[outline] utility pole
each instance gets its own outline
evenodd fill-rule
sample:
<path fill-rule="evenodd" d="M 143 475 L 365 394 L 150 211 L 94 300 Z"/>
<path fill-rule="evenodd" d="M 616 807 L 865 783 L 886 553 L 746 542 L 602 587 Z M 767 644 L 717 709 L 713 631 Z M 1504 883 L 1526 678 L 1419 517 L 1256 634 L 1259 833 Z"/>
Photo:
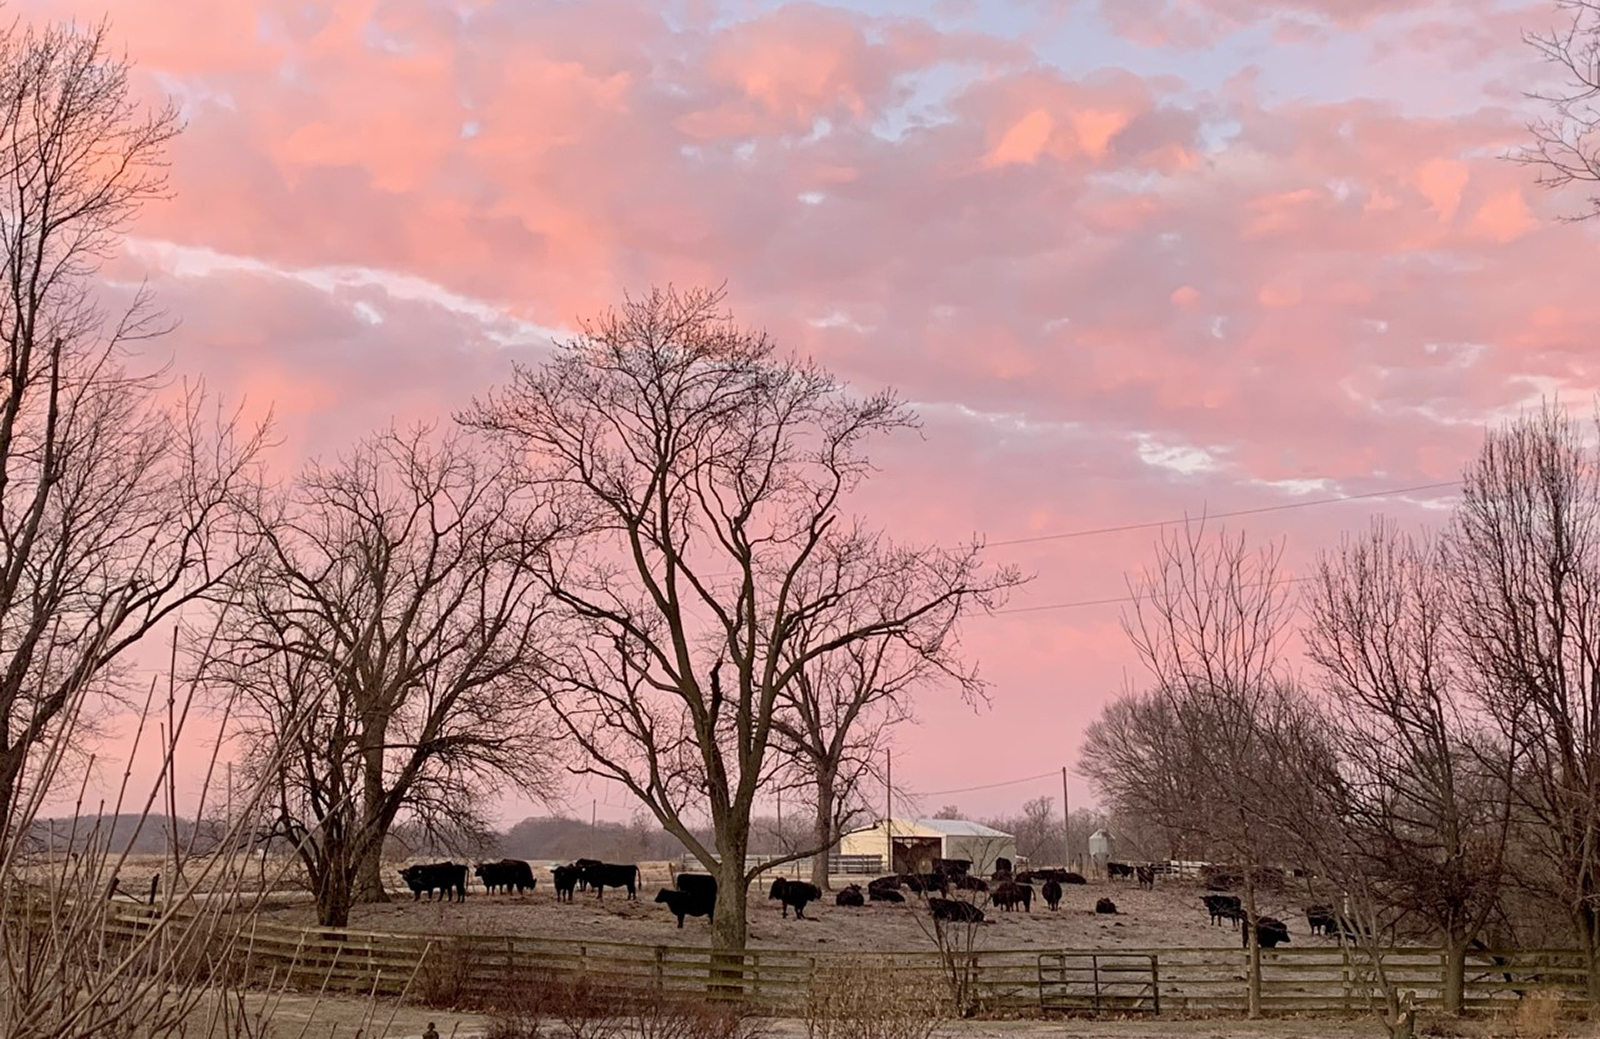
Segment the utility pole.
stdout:
<path fill-rule="evenodd" d="M 1063 797 L 1063 821 L 1064 825 L 1063 834 L 1064 860 L 1063 864 L 1064 868 L 1071 869 L 1070 811 L 1070 805 L 1067 775 L 1067 769 L 1064 765 L 1062 769 Z"/>
<path fill-rule="evenodd" d="M 886 749 L 886 806 L 884 823 L 887 843 L 884 871 L 889 874 L 895 872 L 893 862 L 892 815 L 892 749 Z"/>

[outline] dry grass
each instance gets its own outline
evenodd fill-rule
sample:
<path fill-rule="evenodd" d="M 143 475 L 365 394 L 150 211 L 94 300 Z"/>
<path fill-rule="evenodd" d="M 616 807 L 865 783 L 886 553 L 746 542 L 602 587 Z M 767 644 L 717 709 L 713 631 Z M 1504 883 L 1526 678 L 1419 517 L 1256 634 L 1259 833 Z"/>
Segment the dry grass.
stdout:
<path fill-rule="evenodd" d="M 928 1039 L 947 1016 L 939 979 L 860 963 L 846 962 L 820 965 L 814 975 L 805 1018 L 807 1039 Z"/>

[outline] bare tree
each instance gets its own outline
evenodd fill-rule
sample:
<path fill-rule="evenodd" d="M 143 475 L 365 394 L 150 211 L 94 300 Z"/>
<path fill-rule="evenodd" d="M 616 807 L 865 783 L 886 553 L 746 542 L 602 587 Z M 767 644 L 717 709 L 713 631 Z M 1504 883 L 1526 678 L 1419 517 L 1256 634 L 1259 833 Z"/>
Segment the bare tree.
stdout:
<path fill-rule="evenodd" d="M 810 658 L 783 689 L 772 725 L 778 739 L 775 751 L 810 794 L 814 813 L 809 846 L 823 850 L 834 846 L 853 820 L 864 814 L 863 786 L 881 776 L 882 751 L 894 726 L 912 718 L 913 696 L 937 684 L 953 684 L 970 704 L 983 698 L 985 689 L 975 673 L 961 664 L 956 627 L 962 604 L 930 612 L 883 636 L 848 641 L 832 652 L 813 656 L 813 649 L 887 615 L 908 614 L 943 591 L 916 566 L 915 553 L 888 547 L 865 538 L 839 542 L 826 539 L 797 583 L 802 598 L 820 601 L 840 588 L 872 589 L 871 595 L 857 595 L 826 612 L 800 621 L 786 644 L 789 659 Z M 825 890 L 828 885 L 828 858 L 825 852 L 812 855 L 811 881 Z"/>
<path fill-rule="evenodd" d="M 1520 839 L 1538 850 L 1533 859 L 1551 868 L 1521 877 L 1566 907 L 1589 959 L 1590 996 L 1600 999 L 1600 453 L 1585 441 L 1582 428 L 1555 405 L 1548 406 L 1489 434 L 1476 461 L 1466 471 L 1463 495 L 1443 549 L 1449 564 L 1454 639 L 1463 661 L 1462 675 L 1513 757 L 1516 767 L 1508 785 Z"/>
<path fill-rule="evenodd" d="M 1539 170 L 1538 184 L 1551 189 L 1563 189 L 1575 184 L 1600 185 L 1600 109 L 1595 100 L 1600 97 L 1600 4 L 1593 0 L 1556 0 L 1555 8 L 1562 13 L 1565 25 L 1542 32 L 1524 32 L 1524 40 L 1546 64 L 1554 67 L 1563 82 L 1557 87 L 1528 93 L 1529 98 L 1543 104 L 1548 112 L 1528 125 L 1531 143 L 1511 154 L 1513 160 Z M 1590 193 L 1585 211 L 1569 219 L 1586 220 L 1600 214 L 1600 195 Z"/>
<path fill-rule="evenodd" d="M 551 588 L 570 620 L 549 692 L 568 731 L 588 756 L 583 770 L 619 781 L 719 879 L 714 940 L 720 950 L 745 948 L 747 885 L 765 866 L 746 869 L 753 805 L 775 768 L 774 726 L 792 682 L 818 660 L 862 642 L 908 636 L 931 618 L 948 617 L 972 604 L 987 609 L 1018 577 L 982 568 L 973 545 L 954 552 L 890 547 L 879 534 L 848 523 L 843 512 L 848 494 L 868 473 L 865 442 L 914 422 L 889 392 L 858 399 L 817 366 L 780 357 L 766 336 L 741 329 L 722 313 L 720 292 L 666 290 L 627 303 L 590 324 L 541 369 L 520 369 L 511 385 L 475 407 L 466 422 L 498 433 L 533 457 L 534 479 L 564 492 L 568 508 L 586 515 L 589 535 L 550 553 Z M 877 555 L 898 563 L 896 574 L 884 575 L 877 566 L 827 568 L 822 561 Z M 690 815 L 709 815 L 716 839 L 708 844 L 690 831 Z M 801 652 L 794 648 L 803 631 L 827 632 Z"/>
<path fill-rule="evenodd" d="M 1167 697 L 1181 737 L 1198 772 L 1213 835 L 1244 867 L 1249 962 L 1248 1011 L 1252 1018 L 1260 1015 L 1260 952 L 1257 938 L 1256 867 L 1263 865 L 1273 832 L 1261 806 L 1281 793 L 1282 774 L 1267 733 L 1281 712 L 1290 709 L 1292 696 L 1284 684 L 1282 639 L 1293 608 L 1279 571 L 1280 547 L 1249 551 L 1242 536 L 1208 536 L 1203 521 L 1183 525 L 1157 543 L 1157 562 L 1132 583 L 1133 608 L 1123 624 L 1161 695 Z"/>
<path fill-rule="evenodd" d="M 430 838 L 481 843 L 488 831 L 480 812 L 490 782 L 509 781 L 531 790 L 542 790 L 553 778 L 535 678 L 545 635 L 546 596 L 534 566 L 554 532 L 554 519 L 535 495 L 512 479 L 513 460 L 457 435 L 435 443 L 429 429 L 373 435 L 334 465 L 309 464 L 278 513 L 261 517 L 270 552 L 260 566 L 240 575 L 241 605 L 228 635 L 230 650 L 212 674 L 245 695 L 248 745 L 293 717 L 313 717 L 298 755 L 251 762 L 276 769 L 276 833 L 295 843 L 317 894 L 320 923 L 345 925 L 353 898 L 381 898 L 381 852 L 390 829 L 403 815 L 419 823 Z"/>
<path fill-rule="evenodd" d="M 1094 784 L 1101 799 L 1116 814 L 1156 829 L 1170 853 L 1180 858 L 1209 853 L 1205 846 L 1214 830 L 1205 812 L 1208 802 L 1200 793 L 1204 780 L 1203 765 L 1188 758 L 1199 750 L 1188 741 L 1171 696 L 1161 692 L 1129 690 L 1107 704 L 1099 717 L 1086 728 L 1078 769 Z"/>
<path fill-rule="evenodd" d="M 155 627 L 215 588 L 245 552 L 233 525 L 239 498 L 250 498 L 261 433 L 236 437 L 231 415 L 208 416 L 203 394 L 191 388 L 174 404 L 163 404 L 158 376 L 131 374 L 124 366 L 129 345 L 164 330 L 148 294 L 141 290 L 124 310 L 109 313 L 100 307 L 94 275 L 145 202 L 165 195 L 164 154 L 178 127 L 172 109 L 147 110 L 130 97 L 127 63 L 110 56 L 104 26 L 83 32 L 67 26 L 39 31 L 14 25 L 0 33 L 0 195 L 0 348 L 5 352 L 0 391 L 0 641 L 6 649 L 0 668 L 0 810 L 18 798 L 31 754 L 57 731 L 76 690 L 115 691 L 111 664 Z"/>
<path fill-rule="evenodd" d="M 1461 716 L 1462 683 L 1449 644 L 1452 581 L 1439 548 L 1401 534 L 1390 524 L 1378 521 L 1364 538 L 1346 540 L 1338 551 L 1322 555 L 1308 603 L 1308 620 L 1303 632 L 1309 655 L 1322 672 L 1331 722 L 1327 729 L 1341 763 L 1337 799 L 1341 814 L 1336 836 L 1325 825 L 1316 832 L 1338 841 L 1340 855 L 1357 857 L 1343 872 L 1356 871 L 1381 905 L 1422 919 L 1443 941 L 1447 954 L 1444 1000 L 1446 1012 L 1461 1012 L 1467 951 L 1498 905 L 1507 823 L 1503 762 L 1481 760 L 1468 721 Z"/>

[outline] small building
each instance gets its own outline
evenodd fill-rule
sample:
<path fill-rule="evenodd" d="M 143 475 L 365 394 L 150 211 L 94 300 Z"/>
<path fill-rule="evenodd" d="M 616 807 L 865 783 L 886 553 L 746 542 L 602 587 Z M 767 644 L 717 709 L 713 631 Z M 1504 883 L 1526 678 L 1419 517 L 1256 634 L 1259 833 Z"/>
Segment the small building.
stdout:
<path fill-rule="evenodd" d="M 996 859 L 1016 859 L 1014 836 L 974 822 L 943 819 L 888 819 L 843 835 L 839 847 L 839 855 L 889 855 L 890 872 L 903 873 L 930 872 L 934 858 L 969 860 L 974 875 L 987 875 L 993 872 Z"/>

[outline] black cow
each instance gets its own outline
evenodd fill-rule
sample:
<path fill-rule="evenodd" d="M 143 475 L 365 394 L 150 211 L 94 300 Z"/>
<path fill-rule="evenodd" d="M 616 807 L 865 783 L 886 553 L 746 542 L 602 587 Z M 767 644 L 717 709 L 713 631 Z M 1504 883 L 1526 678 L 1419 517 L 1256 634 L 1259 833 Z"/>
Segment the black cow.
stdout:
<path fill-rule="evenodd" d="M 804 919 L 803 910 L 807 903 L 820 900 L 822 896 L 820 888 L 810 883 L 790 880 L 780 877 L 773 881 L 769 894 L 769 899 L 780 900 L 783 906 L 783 915 L 786 919 L 789 907 L 794 907 L 797 919 Z"/>
<path fill-rule="evenodd" d="M 1061 884 L 1057 881 L 1052 879 L 1047 881 L 1042 887 L 1041 894 L 1051 911 L 1057 911 L 1062 898 L 1063 892 Z"/>
<path fill-rule="evenodd" d="M 606 866 L 597 858 L 579 858 L 573 861 L 573 867 L 578 873 L 578 889 L 585 893 L 589 888 L 589 877 L 586 872 L 597 866 Z"/>
<path fill-rule="evenodd" d="M 1029 873 L 1031 880 L 1043 881 L 1054 880 L 1060 883 L 1066 883 L 1069 872 L 1063 868 L 1042 868 L 1033 870 Z"/>
<path fill-rule="evenodd" d="M 1155 878 L 1155 871 L 1154 867 L 1147 865 L 1141 865 L 1136 867 L 1135 871 L 1137 884 L 1140 889 L 1153 889 Z"/>
<path fill-rule="evenodd" d="M 879 892 L 893 892 L 897 893 L 902 883 L 900 876 L 896 875 L 890 875 L 871 880 L 868 884 L 868 892 L 870 897 L 876 898 Z"/>
<path fill-rule="evenodd" d="M 413 865 L 399 871 L 402 878 L 413 893 L 414 901 L 419 899 L 422 892 L 427 891 L 431 902 L 435 890 L 440 890 L 442 899 L 461 901 L 465 899 L 467 866 L 450 862 Z"/>
<path fill-rule="evenodd" d="M 1258 944 L 1263 948 L 1273 948 L 1280 944 L 1288 943 L 1290 939 L 1286 924 L 1277 918 L 1263 916 L 1257 919 L 1256 930 Z M 1241 919 L 1241 937 L 1243 947 L 1249 947 L 1249 924 Z"/>
<path fill-rule="evenodd" d="M 1003 857 L 996 858 L 992 875 L 1009 875 L 1013 869 L 1013 864 L 1011 859 Z"/>
<path fill-rule="evenodd" d="M 578 866 L 580 879 L 589 886 L 596 889 L 598 898 L 603 898 L 604 887 L 626 888 L 629 900 L 635 900 L 639 872 L 636 864 L 610 864 L 588 860 L 579 860 Z"/>
<path fill-rule="evenodd" d="M 1321 904 L 1305 906 L 1304 910 L 1309 928 L 1313 935 L 1334 935 L 1338 924 L 1338 920 L 1331 905 Z"/>
<path fill-rule="evenodd" d="M 1058 878 L 1061 883 L 1065 884 L 1082 885 L 1087 884 L 1087 879 L 1082 875 L 1078 873 L 1069 871 L 1064 873 Z"/>
<path fill-rule="evenodd" d="M 1031 912 L 1031 908 L 1034 892 L 1032 886 L 1015 882 L 1006 882 L 996 886 L 991 895 L 991 903 L 1005 910 L 1013 912 L 1016 905 L 1021 904 L 1027 912 Z"/>
<path fill-rule="evenodd" d="M 714 923 L 715 896 L 710 897 L 702 890 L 676 890 L 664 888 L 658 891 L 654 901 L 658 903 L 665 903 L 677 919 L 677 927 L 682 929 L 685 916 L 706 916 L 709 923 Z"/>
<path fill-rule="evenodd" d="M 553 867 L 554 884 L 557 900 L 572 901 L 574 891 L 580 879 L 580 869 L 574 865 Z"/>
<path fill-rule="evenodd" d="M 1236 896 L 1213 894 L 1201 896 L 1210 917 L 1210 922 L 1214 925 L 1219 925 L 1223 919 L 1238 921 L 1243 920 L 1243 913 L 1240 898 Z"/>
<path fill-rule="evenodd" d="M 989 885 L 981 878 L 966 874 L 962 874 L 954 878 L 953 883 L 956 888 L 969 891 L 984 892 L 989 891 Z"/>
<path fill-rule="evenodd" d="M 972 864 L 970 859 L 956 859 L 934 858 L 932 868 L 934 872 L 951 878 L 965 875 L 969 872 Z"/>
<path fill-rule="evenodd" d="M 868 897 L 871 902 L 905 903 L 905 897 L 900 891 L 888 888 L 880 888 L 874 889 L 869 886 Z"/>
<path fill-rule="evenodd" d="M 865 899 L 859 885 L 852 884 L 838 892 L 836 896 L 836 906 L 857 908 L 865 906 Z"/>
<path fill-rule="evenodd" d="M 1116 905 L 1112 899 L 1102 897 L 1097 900 L 1095 910 L 1096 914 L 1104 914 L 1113 915 L 1118 912 Z"/>
<path fill-rule="evenodd" d="M 936 891 L 943 895 L 947 895 L 950 887 L 949 879 L 941 873 L 926 873 L 906 874 L 901 877 L 902 884 L 914 893 L 927 893 Z"/>
<path fill-rule="evenodd" d="M 1108 879 L 1114 880 L 1119 879 L 1132 879 L 1135 875 L 1135 869 L 1133 865 L 1117 862 L 1107 862 L 1106 869 Z"/>
<path fill-rule="evenodd" d="M 718 890 L 717 878 L 709 874 L 684 872 L 676 874 L 674 880 L 676 888 L 681 891 L 702 893 L 714 901 Z"/>
<path fill-rule="evenodd" d="M 943 898 L 929 898 L 928 903 L 931 914 L 936 921 L 982 923 L 986 919 L 983 911 L 976 906 L 963 901 Z"/>
<path fill-rule="evenodd" d="M 482 880 L 488 892 L 492 894 L 500 887 L 509 895 L 514 887 L 517 893 L 534 890 L 537 882 L 528 863 L 521 860 L 503 859 L 497 862 L 477 864 L 473 874 Z"/>

